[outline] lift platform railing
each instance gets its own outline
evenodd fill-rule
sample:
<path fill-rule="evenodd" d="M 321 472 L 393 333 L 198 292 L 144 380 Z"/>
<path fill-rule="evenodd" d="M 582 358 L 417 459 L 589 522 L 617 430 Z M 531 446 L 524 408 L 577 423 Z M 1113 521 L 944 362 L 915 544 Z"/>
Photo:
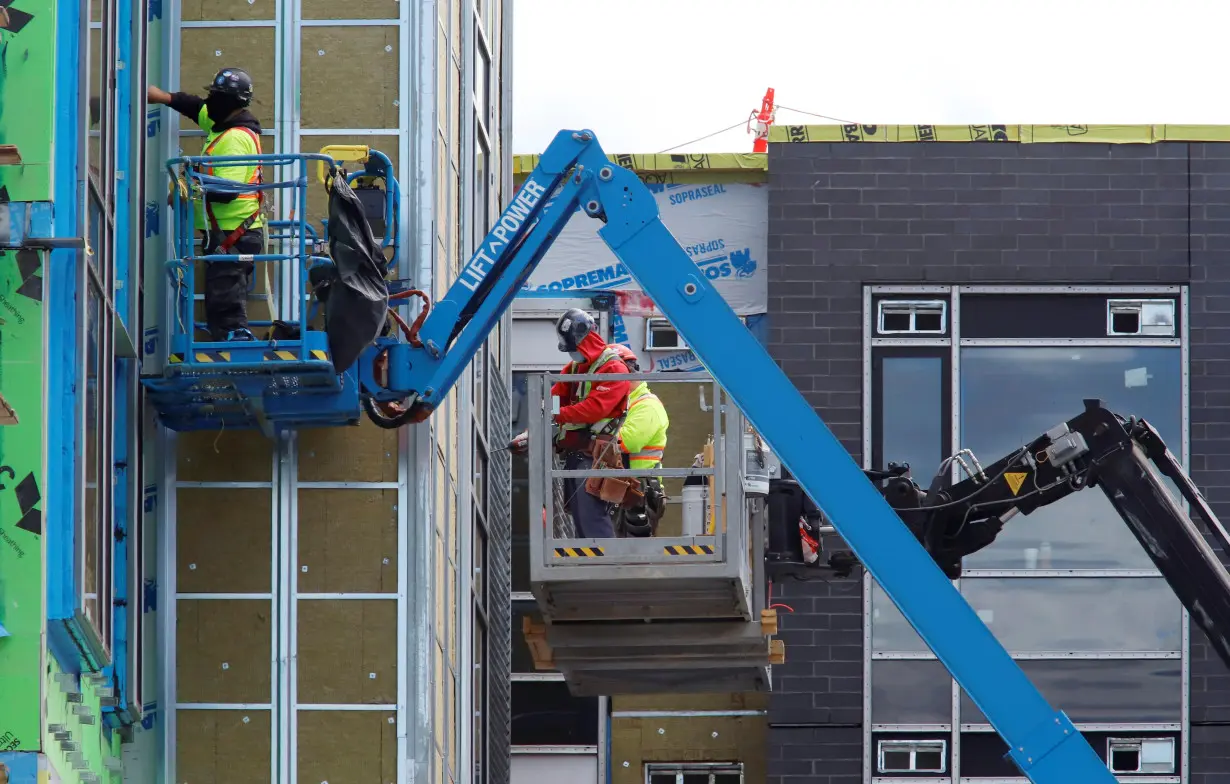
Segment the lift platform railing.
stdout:
<path fill-rule="evenodd" d="M 197 356 L 199 350 L 214 351 L 222 347 L 233 349 L 244 348 L 244 344 L 198 341 L 195 336 L 195 279 L 197 263 L 240 262 L 293 264 L 287 275 L 293 295 L 282 297 L 289 311 L 281 322 L 298 327 L 308 312 L 307 270 L 316 263 L 332 263 L 327 257 L 314 255 L 319 239 L 307 220 L 307 195 L 309 164 L 314 161 L 336 172 L 336 163 L 328 154 L 301 154 L 266 154 L 242 156 L 184 156 L 171 159 L 165 164 L 173 184 L 171 195 L 173 209 L 175 258 L 168 261 L 167 266 L 175 296 L 173 305 L 172 342 L 175 351 L 189 358 Z M 208 194 L 234 194 L 251 192 L 274 193 L 280 197 L 281 208 L 291 214 L 289 219 L 267 221 L 268 241 L 281 251 L 253 254 L 204 254 L 198 252 L 195 223 L 197 208 Z M 247 167 L 260 165 L 266 182 L 253 184 L 237 182 L 205 173 L 205 168 Z M 299 363 L 313 363 L 320 360 L 313 356 L 307 340 L 280 341 L 282 350 L 293 350 Z M 227 362 L 227 374 L 265 371 L 269 367 L 254 353 L 252 361 Z M 292 170 L 291 178 L 284 179 L 269 174 L 287 168 Z M 262 322 L 252 322 L 252 326 L 272 326 Z"/>
<path fill-rule="evenodd" d="M 529 477 L 531 582 L 542 599 L 568 584 L 608 585 L 612 592 L 636 583 L 650 589 L 653 581 L 671 581 L 696 597 L 695 617 L 752 619 L 759 610 L 751 605 L 761 573 L 753 545 L 763 539 L 763 533 L 753 536 L 752 527 L 764 528 L 764 515 L 751 515 L 741 479 L 744 467 L 743 439 L 747 421 L 708 373 L 666 373 L 594 374 L 533 374 L 527 379 L 529 408 Z M 592 468 L 564 471 L 556 456 L 552 418 L 559 405 L 550 388 L 557 382 L 610 381 L 650 382 L 652 388 L 667 384 L 702 384 L 711 387 L 713 455 L 712 466 L 670 467 L 639 469 Z M 672 478 L 704 477 L 711 487 L 704 528 L 673 536 L 631 537 L 605 539 L 579 538 L 569 526 L 556 526 L 565 499 L 559 489 L 563 479 L 581 480 L 590 477 L 658 477 L 667 485 Z M 685 605 L 665 617 L 691 617 L 692 610 Z M 686 453 L 700 452 L 704 444 L 695 444 Z M 705 609 L 703 596 L 709 598 L 713 607 Z"/>

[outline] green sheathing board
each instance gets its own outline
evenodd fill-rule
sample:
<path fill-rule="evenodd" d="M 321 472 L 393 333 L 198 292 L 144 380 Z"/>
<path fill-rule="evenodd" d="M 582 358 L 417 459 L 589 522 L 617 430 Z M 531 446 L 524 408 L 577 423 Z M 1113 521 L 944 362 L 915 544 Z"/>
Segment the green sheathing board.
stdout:
<path fill-rule="evenodd" d="M 51 196 L 53 123 L 55 27 L 55 0 L 14 0 L 11 4 L 0 3 L 0 51 L 0 144 L 16 145 L 22 161 L 20 165 L 0 166 L 0 184 L 10 201 L 49 201 Z"/>
<path fill-rule="evenodd" d="M 47 758 L 60 777 L 62 784 L 79 784 L 81 775 L 87 772 L 93 772 L 103 784 L 120 784 L 121 776 L 118 771 L 112 772 L 106 766 L 106 759 L 121 756 L 119 733 L 109 729 L 104 724 L 99 692 L 91 679 L 63 675 L 54 658 L 49 656 L 49 668 L 46 682 L 48 727 L 63 728 L 68 734 L 69 747 L 62 744 L 59 737 L 48 731 L 44 747 Z M 70 689 L 80 694 L 80 703 L 70 702 L 63 682 L 74 684 Z"/>
<path fill-rule="evenodd" d="M 0 701 L 0 750 L 39 750 L 44 620 L 41 492 L 44 460 L 43 372 L 42 251 L 0 251 L 0 621 L 6 636 L 0 637 L 0 683 L 4 684 Z"/>

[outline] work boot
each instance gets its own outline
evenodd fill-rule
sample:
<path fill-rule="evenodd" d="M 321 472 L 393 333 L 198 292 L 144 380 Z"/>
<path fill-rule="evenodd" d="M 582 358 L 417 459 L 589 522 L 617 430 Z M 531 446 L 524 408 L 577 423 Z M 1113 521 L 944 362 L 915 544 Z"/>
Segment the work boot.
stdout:
<path fill-rule="evenodd" d="M 249 329 L 245 328 L 240 328 L 229 332 L 226 339 L 227 342 L 237 342 L 254 341 L 255 337 Z"/>

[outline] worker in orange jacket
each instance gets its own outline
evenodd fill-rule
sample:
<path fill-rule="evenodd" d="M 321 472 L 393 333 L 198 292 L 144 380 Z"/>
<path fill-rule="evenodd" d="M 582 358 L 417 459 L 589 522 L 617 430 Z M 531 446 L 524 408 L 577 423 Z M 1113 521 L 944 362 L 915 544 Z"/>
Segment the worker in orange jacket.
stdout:
<path fill-rule="evenodd" d="M 605 436 L 616 438 L 626 410 L 631 384 L 623 379 L 606 382 L 556 382 L 550 393 L 560 399 L 561 407 L 552 420 L 559 428 L 554 445 L 563 458 L 565 470 L 592 470 L 594 463 L 591 447 L 595 438 Z M 555 322 L 559 350 L 569 355 L 571 360 L 560 371 L 564 374 L 628 374 L 628 369 L 615 347 L 607 344 L 592 317 L 580 309 L 569 309 Z M 567 478 L 563 480 L 565 497 L 579 538 L 614 538 L 610 504 L 587 492 L 584 478 Z M 527 434 L 521 433 L 509 446 L 516 453 L 523 453 L 528 446 Z"/>

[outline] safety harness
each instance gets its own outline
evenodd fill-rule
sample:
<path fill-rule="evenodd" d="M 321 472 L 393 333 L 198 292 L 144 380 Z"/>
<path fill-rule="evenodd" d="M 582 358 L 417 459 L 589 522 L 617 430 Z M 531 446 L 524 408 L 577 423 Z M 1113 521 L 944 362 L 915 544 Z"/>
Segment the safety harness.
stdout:
<path fill-rule="evenodd" d="M 228 234 L 217 249 L 225 255 L 251 227 L 259 217 L 263 208 L 263 190 L 257 190 L 249 193 L 242 193 L 236 196 L 236 200 L 256 200 L 257 208 L 236 228 Z M 226 134 L 236 131 L 246 132 L 254 142 L 258 155 L 262 150 L 259 135 L 246 126 L 236 126 L 220 132 L 207 146 L 203 151 L 203 155 L 207 157 L 211 155 L 214 148 Z M 204 209 L 213 232 L 220 233 L 222 230 L 207 195 L 204 201 Z M 263 167 L 258 163 L 254 168 L 254 174 L 247 180 L 246 185 L 263 185 Z M 214 176 L 214 166 L 208 165 L 205 173 Z"/>

